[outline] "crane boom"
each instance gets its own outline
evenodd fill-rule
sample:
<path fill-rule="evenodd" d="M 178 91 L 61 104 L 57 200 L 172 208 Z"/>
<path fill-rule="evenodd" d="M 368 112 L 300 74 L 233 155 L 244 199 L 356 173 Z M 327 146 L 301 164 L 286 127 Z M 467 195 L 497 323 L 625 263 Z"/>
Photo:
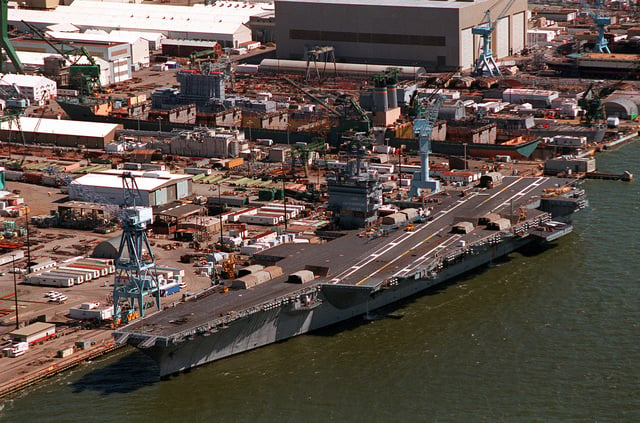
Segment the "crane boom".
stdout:
<path fill-rule="evenodd" d="M 342 117 L 342 114 L 334 109 L 326 105 L 322 100 L 310 93 L 301 86 L 289 78 L 287 77 L 283 77 L 284 80 L 310 98 L 319 105 L 327 110 L 334 115 L 338 117 Z"/>
<path fill-rule="evenodd" d="M 68 43 L 48 35 L 38 28 L 26 21 L 22 21 L 36 36 L 48 44 L 53 50 L 72 63 L 69 70 L 70 82 L 86 94 L 90 94 L 94 92 L 104 92 L 100 79 L 101 72 L 100 67 L 96 62 L 92 55 L 88 52 L 84 46 L 77 47 L 72 45 L 70 51 L 56 45 L 63 46 Z M 79 59 L 74 62 L 70 56 L 76 56 L 85 57 L 89 63 L 88 65 L 77 63 Z"/>
<path fill-rule="evenodd" d="M 9 0 L 0 0 L 0 45 L 14 65 L 15 73 L 24 74 L 24 68 L 15 50 L 8 37 L 8 8 Z M 6 73 L 4 66 L 4 61 L 0 61 L 0 73 Z"/>

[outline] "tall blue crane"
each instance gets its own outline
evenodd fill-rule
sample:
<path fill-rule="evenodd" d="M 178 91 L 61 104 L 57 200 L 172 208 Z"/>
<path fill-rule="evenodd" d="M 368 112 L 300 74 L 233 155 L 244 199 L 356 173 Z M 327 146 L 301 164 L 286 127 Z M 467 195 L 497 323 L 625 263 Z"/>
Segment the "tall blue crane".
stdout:
<path fill-rule="evenodd" d="M 420 195 L 420 190 L 428 189 L 433 193 L 440 191 L 439 181 L 429 178 L 429 159 L 431 135 L 438 116 L 440 106 L 443 100 L 443 96 L 436 89 L 434 92 L 418 106 L 416 117 L 413 124 L 413 129 L 414 135 L 418 138 L 420 162 L 421 166 L 420 171 L 415 173 L 410 185 L 409 198 Z"/>
<path fill-rule="evenodd" d="M 515 0 L 511 0 L 503 9 L 496 19 L 492 23 L 491 18 L 491 8 L 495 7 L 499 2 L 496 3 L 485 12 L 485 17 L 480 25 L 472 28 L 472 34 L 481 36 L 481 47 L 472 74 L 478 76 L 482 76 L 485 71 L 491 76 L 498 75 L 502 75 L 494 59 L 491 45 L 492 43 L 492 34 L 496 27 L 498 21 L 508 12 Z"/>
<path fill-rule="evenodd" d="M 131 319 L 137 313 L 143 318 L 149 302 L 148 297 L 154 297 L 157 310 L 160 310 L 160 292 L 153 253 L 146 232 L 147 224 L 152 221 L 152 208 L 136 206 L 136 198 L 141 198 L 135 178 L 131 172 L 124 172 L 122 176 L 123 184 L 123 192 L 122 227 L 123 231 L 119 248 L 115 263 L 116 269 L 113 292 L 114 312 L 114 321 Z M 137 300 L 138 312 L 135 311 L 135 304 Z M 146 247 L 147 254 L 142 253 Z"/>
<path fill-rule="evenodd" d="M 430 144 L 432 132 L 438 117 L 440 106 L 445 98 L 440 91 L 459 70 L 457 69 L 438 80 L 435 87 L 428 97 L 421 100 L 416 99 L 413 103 L 416 118 L 414 119 L 413 128 L 414 136 L 418 137 L 419 152 L 421 167 L 420 171 L 415 173 L 410 185 L 409 198 L 419 195 L 421 190 L 427 189 L 434 193 L 440 191 L 439 181 L 431 179 L 429 175 L 429 162 Z"/>
<path fill-rule="evenodd" d="M 597 27 L 598 33 L 594 48 L 594 52 L 605 53 L 611 53 L 605 35 L 605 27 L 611 23 L 611 17 L 601 15 L 601 11 L 603 3 L 603 0 L 596 0 L 596 7 L 595 11 L 583 0 L 581 0 L 581 4 Z"/>

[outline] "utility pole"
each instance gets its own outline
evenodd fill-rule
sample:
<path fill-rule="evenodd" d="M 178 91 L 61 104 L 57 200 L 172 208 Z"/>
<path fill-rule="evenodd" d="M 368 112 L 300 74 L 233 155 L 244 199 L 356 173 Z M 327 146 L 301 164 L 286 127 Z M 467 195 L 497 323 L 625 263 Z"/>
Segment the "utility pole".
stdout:
<path fill-rule="evenodd" d="M 32 267 L 30 252 L 30 238 L 29 219 L 29 215 L 27 211 L 26 216 L 26 228 L 27 248 L 27 273 L 31 273 L 31 265 Z"/>
<path fill-rule="evenodd" d="M 282 179 L 283 185 L 283 195 L 284 215 L 284 225 L 286 231 L 287 229 L 288 222 L 287 217 L 287 202 L 285 190 L 285 184 L 286 178 L 284 178 Z"/>
<path fill-rule="evenodd" d="M 222 251 L 223 243 L 223 230 L 222 213 L 223 209 L 221 199 L 221 185 L 222 184 L 218 183 L 218 205 L 220 209 L 219 217 L 220 233 L 220 247 Z"/>
<path fill-rule="evenodd" d="M 15 259 L 15 255 L 12 255 L 12 272 L 13 276 L 14 292 L 15 309 L 16 317 L 16 329 L 19 329 L 19 319 L 18 300 L 17 287 L 16 276 Z"/>

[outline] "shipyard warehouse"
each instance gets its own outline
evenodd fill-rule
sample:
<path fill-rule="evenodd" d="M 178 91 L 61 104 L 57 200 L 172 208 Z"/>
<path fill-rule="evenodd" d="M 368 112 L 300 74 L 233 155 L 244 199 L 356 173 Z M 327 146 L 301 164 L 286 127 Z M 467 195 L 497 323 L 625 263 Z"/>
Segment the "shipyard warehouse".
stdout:
<path fill-rule="evenodd" d="M 471 69 L 478 56 L 479 35 L 472 35 L 472 28 L 484 22 L 487 9 L 492 11 L 492 22 L 509 2 L 492 0 L 475 2 L 464 1 L 396 0 L 375 1 L 371 0 L 276 0 L 276 42 L 278 59 L 302 59 L 306 50 L 318 46 L 334 46 L 337 61 L 424 66 L 429 69 Z M 498 21 L 494 33 L 493 49 L 495 57 L 499 59 L 525 48 L 527 1 L 515 0 Z"/>
<path fill-rule="evenodd" d="M 21 117 L 0 123 L 0 136 L 4 140 L 17 142 L 21 141 L 20 131 L 23 133 L 25 143 L 34 143 L 51 144 L 56 146 L 77 148 L 83 146 L 89 148 L 96 148 L 103 149 L 108 144 L 115 140 L 117 130 L 122 129 L 122 125 L 109 123 L 73 121 L 20 116 Z"/>
<path fill-rule="evenodd" d="M 69 196 L 71 200 L 98 202 L 104 204 L 124 204 L 124 195 L 122 177 L 125 172 L 129 173 L 135 177 L 138 190 L 137 205 L 146 207 L 166 204 L 190 196 L 192 192 L 191 175 L 172 174 L 164 171 L 145 172 L 114 170 L 91 173 L 75 179 L 69 186 Z"/>

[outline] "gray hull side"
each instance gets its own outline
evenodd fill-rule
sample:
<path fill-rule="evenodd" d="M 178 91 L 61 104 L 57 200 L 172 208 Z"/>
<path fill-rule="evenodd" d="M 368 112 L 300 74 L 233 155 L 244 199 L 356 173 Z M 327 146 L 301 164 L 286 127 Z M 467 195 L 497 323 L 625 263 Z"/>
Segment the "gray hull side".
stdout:
<path fill-rule="evenodd" d="M 337 308 L 328 301 L 324 301 L 316 307 L 304 310 L 294 310 L 288 305 L 265 311 L 261 311 L 231 322 L 228 326 L 206 336 L 196 335 L 179 343 L 140 349 L 159 363 L 161 376 L 169 375 L 223 358 L 319 329 L 366 313 L 370 311 L 396 302 L 486 264 L 511 252 L 533 241 L 532 237 L 519 238 L 515 237 L 496 245 L 477 255 L 470 256 L 439 271 L 438 276 L 432 279 L 403 279 L 395 286 L 377 292 L 367 297 L 369 301 L 363 301 L 346 308 Z"/>

